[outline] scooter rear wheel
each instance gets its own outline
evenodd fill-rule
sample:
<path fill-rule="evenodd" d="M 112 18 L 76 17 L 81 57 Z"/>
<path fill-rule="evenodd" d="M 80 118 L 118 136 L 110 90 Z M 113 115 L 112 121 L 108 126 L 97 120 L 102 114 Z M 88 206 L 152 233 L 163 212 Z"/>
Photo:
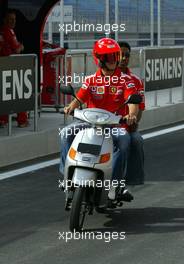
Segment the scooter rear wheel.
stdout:
<path fill-rule="evenodd" d="M 81 231 L 83 226 L 84 221 L 87 210 L 86 211 L 87 206 L 86 197 L 86 188 L 80 186 L 76 188 L 75 191 L 73 198 L 71 211 L 70 220 L 70 229 L 73 233 L 74 229 L 76 231 Z"/>

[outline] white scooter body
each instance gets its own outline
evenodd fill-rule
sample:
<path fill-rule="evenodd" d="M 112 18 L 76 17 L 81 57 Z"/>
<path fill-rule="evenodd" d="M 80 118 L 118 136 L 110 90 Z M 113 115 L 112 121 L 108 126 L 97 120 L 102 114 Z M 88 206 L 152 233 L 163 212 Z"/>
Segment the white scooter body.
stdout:
<path fill-rule="evenodd" d="M 67 156 L 65 166 L 64 176 L 64 180 L 66 195 L 67 197 L 67 181 L 72 181 L 75 185 L 82 186 L 92 186 L 97 179 L 99 179 L 99 175 L 102 175 L 101 181 L 106 180 L 110 183 L 112 175 L 112 168 L 113 146 L 113 142 L 111 134 L 107 137 L 102 133 L 102 129 L 104 125 L 107 127 L 114 124 L 119 124 L 121 117 L 114 114 L 105 110 L 94 108 L 82 109 L 84 110 L 75 109 L 74 113 L 74 117 L 89 123 L 92 127 L 83 129 L 78 132 L 74 139 Z M 99 205 L 104 205 L 107 201 L 108 190 L 103 187 Z M 104 163 L 100 163 L 101 155 L 110 153 L 110 159 Z M 72 159 L 69 155 L 71 148 L 76 151 L 75 159 Z M 101 127 L 101 131 L 99 134 L 99 127 Z"/>

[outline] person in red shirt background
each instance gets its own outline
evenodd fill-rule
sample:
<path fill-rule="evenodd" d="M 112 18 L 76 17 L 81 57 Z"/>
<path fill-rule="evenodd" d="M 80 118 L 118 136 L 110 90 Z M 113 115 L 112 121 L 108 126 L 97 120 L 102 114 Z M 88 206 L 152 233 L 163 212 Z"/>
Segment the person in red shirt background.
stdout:
<path fill-rule="evenodd" d="M 8 56 L 14 54 L 19 54 L 24 50 L 24 46 L 17 40 L 14 30 L 16 23 L 16 14 L 14 10 L 10 9 L 8 9 L 5 14 L 3 21 L 3 25 L 0 29 L 0 56 Z M 18 126 L 21 127 L 26 127 L 28 124 L 28 117 L 26 112 L 22 112 L 17 114 L 17 118 Z M 2 115 L 4 116 L 0 116 L 0 127 L 4 127 L 8 122 L 8 116 L 6 115 Z"/>
<path fill-rule="evenodd" d="M 121 115 L 127 120 L 127 124 L 131 125 L 135 123 L 137 119 L 138 105 L 128 104 L 128 111 L 127 115 L 125 106 L 119 109 L 128 98 L 129 95 L 137 93 L 135 85 L 131 77 L 127 75 L 122 74 L 120 69 L 118 68 L 121 58 L 121 49 L 115 40 L 108 38 L 104 38 L 97 41 L 94 45 L 93 54 L 95 62 L 98 65 L 98 69 L 96 73 L 90 76 L 86 77 L 85 81 L 77 94 L 78 100 L 74 99 L 70 104 L 70 105 L 64 108 L 64 112 L 67 114 L 71 113 L 74 109 L 79 107 L 78 99 L 82 104 L 86 104 L 87 108 L 100 108 Z M 116 150 L 113 155 L 113 171 L 112 180 L 121 180 L 126 175 L 126 171 L 130 140 L 129 135 L 125 129 L 122 134 L 112 135 L 114 145 Z M 73 134 L 68 134 L 68 130 L 76 129 L 76 130 L 84 128 L 84 123 L 73 123 L 61 130 L 61 154 L 60 171 L 63 175 L 66 157 L 71 144 L 74 138 Z M 134 197 L 125 188 L 123 195 L 125 201 L 131 201 Z M 115 199 L 115 189 L 111 188 L 109 195 L 109 199 Z"/>
<path fill-rule="evenodd" d="M 122 58 L 121 62 L 119 66 L 122 72 L 125 74 L 129 75 L 133 80 L 136 86 L 137 91 L 142 97 L 142 101 L 139 105 L 139 112 L 137 118 L 137 123 L 132 124 L 134 125 L 129 126 L 129 132 L 131 140 L 130 155 L 128 160 L 127 171 L 126 180 L 127 184 L 131 184 L 134 185 L 139 184 L 143 184 L 144 182 L 144 156 L 143 143 L 143 139 L 138 131 L 138 123 L 141 119 L 142 115 L 142 113 L 145 109 L 145 104 L 144 87 L 143 82 L 139 77 L 132 73 L 128 67 L 131 50 L 131 49 L 130 45 L 126 42 L 118 42 L 121 48 L 122 54 Z M 126 110 L 128 114 L 128 109 L 126 109 Z"/>

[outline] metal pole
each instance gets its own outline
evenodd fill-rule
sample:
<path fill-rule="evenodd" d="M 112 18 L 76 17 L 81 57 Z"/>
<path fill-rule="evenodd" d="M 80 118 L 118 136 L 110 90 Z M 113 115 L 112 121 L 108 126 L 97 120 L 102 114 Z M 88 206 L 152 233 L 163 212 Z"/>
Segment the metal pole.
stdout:
<path fill-rule="evenodd" d="M 55 70 L 56 68 L 55 77 L 55 88 L 56 86 L 55 93 L 55 107 L 57 111 L 57 107 L 59 106 L 59 101 L 58 92 L 61 92 L 57 90 L 59 89 L 59 87 L 58 83 L 59 79 L 59 56 L 57 56 L 55 60 Z"/>
<path fill-rule="evenodd" d="M 109 24 L 109 19 L 110 21 L 109 17 L 109 13 L 110 5 L 109 0 L 106 0 L 106 6 L 105 4 L 106 10 L 106 20 L 105 18 L 106 24 Z M 106 37 L 109 37 L 110 34 L 109 33 L 105 33 Z"/>
<path fill-rule="evenodd" d="M 151 39 L 150 42 L 151 46 L 154 46 L 154 1 L 152 0 L 150 0 L 150 35 Z"/>
<path fill-rule="evenodd" d="M 65 75 L 64 81 L 64 85 L 66 85 L 66 82 L 67 78 L 66 80 L 67 76 L 67 55 L 68 57 L 67 50 L 64 57 L 64 77 Z M 66 124 L 67 118 L 67 116 L 64 112 L 64 126 Z M 64 95 L 64 108 L 66 105 L 66 95 Z"/>
<path fill-rule="evenodd" d="M 12 134 L 12 116 L 13 115 L 9 114 L 8 119 L 8 136 L 11 136 Z"/>
<path fill-rule="evenodd" d="M 160 0 L 157 1 L 158 5 L 157 9 L 158 7 L 158 10 L 157 17 L 158 15 L 157 20 L 158 26 L 157 24 L 158 28 L 158 37 L 157 42 L 158 46 L 161 46 L 161 4 Z"/>
<path fill-rule="evenodd" d="M 84 76 L 86 76 L 87 72 L 87 53 L 85 51 L 84 56 Z"/>
<path fill-rule="evenodd" d="M 141 48 L 139 54 L 140 71 L 140 77 L 143 82 L 144 87 L 144 91 L 146 94 L 145 87 L 145 60 L 146 56 L 145 53 L 145 49 L 143 48 Z"/>
<path fill-rule="evenodd" d="M 142 48 L 141 48 L 139 53 L 139 57 L 140 69 L 140 78 L 144 80 L 144 88 L 145 86 L 145 71 L 144 67 L 145 63 L 145 50 Z"/>
<path fill-rule="evenodd" d="M 37 132 L 38 130 L 38 60 L 36 56 L 35 57 L 35 102 L 34 117 L 34 131 Z"/>
<path fill-rule="evenodd" d="M 115 24 L 118 25 L 119 25 L 119 13 L 118 11 L 119 7 L 118 9 L 119 5 L 119 0 L 115 0 Z M 116 30 L 115 33 L 115 40 L 118 41 L 118 30 Z"/>
<path fill-rule="evenodd" d="M 136 25 L 137 23 L 136 28 L 137 34 L 139 31 L 138 26 L 139 28 L 138 21 L 139 23 L 138 19 L 139 20 L 138 14 L 139 12 L 138 8 L 139 4 L 138 6 L 138 0 L 136 2 Z M 138 43 L 137 41 L 137 46 L 139 46 Z"/>
<path fill-rule="evenodd" d="M 49 42 L 53 43 L 51 42 L 53 42 L 52 33 L 52 18 L 53 17 L 49 16 L 48 25 L 48 38 Z"/>
<path fill-rule="evenodd" d="M 64 0 L 60 0 L 60 24 L 63 25 L 64 23 Z M 64 31 L 62 30 L 60 30 L 60 47 L 64 47 Z"/>
<path fill-rule="evenodd" d="M 152 107 L 158 107 L 158 92 L 159 91 L 155 90 L 154 95 L 154 106 Z"/>
<path fill-rule="evenodd" d="M 183 49 L 183 56 L 182 69 L 183 69 L 182 74 L 182 99 L 181 99 L 183 103 L 184 101 L 184 47 Z"/>
<path fill-rule="evenodd" d="M 172 88 L 170 88 L 169 91 L 169 100 L 168 104 L 173 104 L 173 99 L 172 92 Z"/>
<path fill-rule="evenodd" d="M 58 89 L 58 98 L 59 106 L 61 109 L 61 99 L 60 84 L 60 78 L 62 75 L 63 60 L 63 55 L 60 55 L 59 58 L 59 67 L 58 78 L 57 83 L 58 81 L 58 87 L 57 85 Z"/>

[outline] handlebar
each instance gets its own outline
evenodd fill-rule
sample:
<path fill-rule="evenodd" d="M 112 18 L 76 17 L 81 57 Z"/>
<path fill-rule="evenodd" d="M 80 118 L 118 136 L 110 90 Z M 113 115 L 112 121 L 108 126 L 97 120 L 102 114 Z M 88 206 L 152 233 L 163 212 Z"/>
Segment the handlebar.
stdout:
<path fill-rule="evenodd" d="M 74 116 L 74 110 L 68 115 Z"/>
<path fill-rule="evenodd" d="M 119 125 L 124 124 L 128 123 L 127 122 L 127 119 L 122 117 L 119 122 Z M 102 126 L 118 126 L 118 124 L 110 124 L 112 125 L 108 124 L 106 124 Z M 71 113 L 70 111 L 70 114 L 67 114 L 74 117 L 74 109 Z M 63 110 L 62 112 L 59 113 L 64 113 L 65 114 Z"/>
<path fill-rule="evenodd" d="M 125 118 L 123 118 L 125 119 L 121 118 L 119 123 L 122 124 L 126 124 L 127 123 L 127 119 Z"/>
<path fill-rule="evenodd" d="M 62 110 L 58 113 L 63 114 L 67 115 L 64 111 L 64 109 Z M 68 115 L 74 116 L 74 110 L 69 114 Z"/>

